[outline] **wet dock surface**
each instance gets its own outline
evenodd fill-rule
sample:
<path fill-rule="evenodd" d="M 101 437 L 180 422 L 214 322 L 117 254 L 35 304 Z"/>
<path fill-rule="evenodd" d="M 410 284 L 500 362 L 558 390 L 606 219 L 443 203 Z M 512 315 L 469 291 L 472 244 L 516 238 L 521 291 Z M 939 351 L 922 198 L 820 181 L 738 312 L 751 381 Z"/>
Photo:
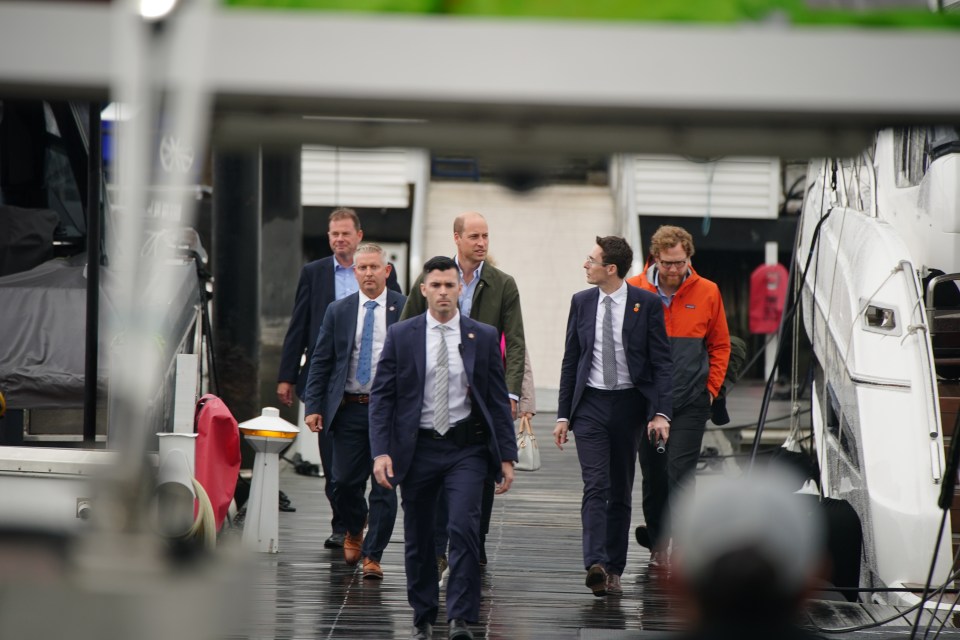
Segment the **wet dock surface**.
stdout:
<path fill-rule="evenodd" d="M 542 468 L 534 473 L 519 472 L 511 491 L 496 498 L 486 549 L 489 563 L 484 572 L 480 621 L 473 629 L 477 639 L 576 639 L 583 628 L 632 630 L 681 628 L 673 613 L 664 587 L 651 575 L 648 552 L 632 541 L 621 597 L 595 598 L 584 585 L 580 519 L 581 482 L 575 448 L 568 446 L 562 453 L 550 441 L 554 415 L 541 413 L 534 419 L 534 430 L 541 442 Z M 363 580 L 360 569 L 346 566 L 340 549 L 323 549 L 323 542 L 330 532 L 330 511 L 323 492 L 323 479 L 297 475 L 288 464 L 281 473 L 281 487 L 298 511 L 280 514 L 280 553 L 262 562 L 263 574 L 256 589 L 258 602 L 274 609 L 257 614 L 249 638 L 408 638 L 413 614 L 406 600 L 401 513 L 381 563 L 385 576 L 383 581 Z M 438 620 L 445 621 L 443 589 Z M 446 628 L 438 625 L 434 637 L 446 637 Z M 640 483 L 636 482 L 634 503 L 639 507 Z M 642 523 L 638 508 L 633 518 Z"/>
<path fill-rule="evenodd" d="M 584 585 L 581 549 L 580 505 L 581 491 L 580 471 L 573 445 L 559 452 L 550 439 L 555 415 L 543 412 L 534 418 L 534 430 L 540 440 L 543 467 L 535 473 L 519 473 L 509 493 L 497 497 L 486 547 L 489 563 L 483 572 L 481 618 L 472 628 L 477 640 L 510 639 L 633 639 L 666 637 L 685 626 L 682 609 L 656 568 L 649 566 L 650 553 L 631 540 L 627 566 L 622 577 L 624 595 L 595 598 Z M 383 581 L 363 580 L 360 568 L 345 565 L 341 549 L 325 550 L 322 543 L 330 533 L 330 513 L 321 478 L 297 475 L 289 464 L 282 464 L 280 487 L 290 498 L 297 512 L 280 514 L 280 552 L 275 555 L 260 555 L 250 625 L 240 639 L 408 638 L 413 616 L 406 598 L 403 564 L 402 513 L 382 559 Z M 809 608 L 808 621 L 824 629 L 872 624 L 898 612 L 896 608 L 818 601 Z M 900 617 L 891 627 L 841 637 L 902 637 L 909 622 Z M 733 425 L 755 419 L 754 402 L 734 402 Z M 633 526 L 642 523 L 639 471 L 634 490 Z M 730 471 L 729 463 L 711 465 L 701 471 L 702 481 L 709 481 L 709 475 Z M 437 624 L 433 638 L 446 638 L 445 624 Z M 781 402 L 770 415 L 785 413 L 787 402 Z M 438 621 L 445 621 L 443 588 Z M 957 637 L 956 632 L 945 631 L 940 637 Z"/>

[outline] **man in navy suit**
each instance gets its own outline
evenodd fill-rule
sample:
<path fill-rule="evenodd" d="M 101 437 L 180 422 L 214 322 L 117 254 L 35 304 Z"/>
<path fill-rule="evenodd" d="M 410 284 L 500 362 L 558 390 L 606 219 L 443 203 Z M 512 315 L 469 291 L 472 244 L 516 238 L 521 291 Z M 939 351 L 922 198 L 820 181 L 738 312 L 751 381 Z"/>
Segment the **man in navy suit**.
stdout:
<path fill-rule="evenodd" d="M 374 244 L 361 244 L 355 252 L 355 274 L 361 290 L 328 306 L 311 360 L 305 399 L 305 422 L 313 432 L 326 431 L 333 444 L 334 501 L 346 527 L 343 556 L 348 565 L 355 565 L 363 558 L 363 578 L 382 579 L 381 558 L 393 532 L 397 509 L 396 492 L 372 482 L 368 507 L 364 492 L 372 471 L 368 426 L 368 405 L 376 363 L 382 350 L 388 327 L 397 322 L 406 300 L 404 295 L 386 289 L 387 278 L 392 270 L 381 247 Z M 365 538 L 362 532 L 369 515 L 369 528 Z"/>
<path fill-rule="evenodd" d="M 479 563 L 481 499 L 484 479 L 491 468 L 496 471 L 496 493 L 506 492 L 512 484 L 517 450 L 497 331 L 493 327 L 461 316 L 457 305 L 461 286 L 456 262 L 447 257 L 434 257 L 425 264 L 420 290 L 427 302 L 427 312 L 389 327 L 371 394 L 370 437 L 376 481 L 386 488 L 400 485 L 404 517 L 405 560 L 408 600 L 414 611 L 413 640 L 428 640 L 436 621 L 439 604 L 434 528 L 438 492 L 442 485 L 448 498 L 450 547 L 446 605 L 450 640 L 473 639 L 467 624 L 478 622 L 481 584 Z"/>
<path fill-rule="evenodd" d="M 354 210 L 340 207 L 330 214 L 328 225 L 328 237 L 333 256 L 310 262 L 302 268 L 289 327 L 284 341 L 278 377 L 277 397 L 286 407 L 293 404 L 294 390 L 299 398 L 304 398 L 309 368 L 309 359 L 313 353 L 323 318 L 328 305 L 358 291 L 358 283 L 353 271 L 354 254 L 363 236 L 359 218 Z M 335 483 L 333 476 L 332 443 L 322 431 L 318 439 L 322 466 L 325 477 L 325 493 L 333 512 L 332 524 L 333 534 L 323 543 L 326 548 L 342 547 L 346 529 L 335 505 L 333 496 Z M 387 283 L 388 288 L 400 293 L 395 274 L 391 271 Z M 306 366 L 302 366 L 306 353 Z"/>
<path fill-rule="evenodd" d="M 596 237 L 596 244 L 584 264 L 587 282 L 596 286 L 573 295 L 567 326 L 565 349 L 561 370 L 555 443 L 561 450 L 571 430 L 575 435 L 584 486 L 581 511 L 586 585 L 596 596 L 623 594 L 620 577 L 626 565 L 638 432 L 655 441 L 668 441 L 672 406 L 672 361 L 661 302 L 655 294 L 626 284 L 624 280 L 633 258 L 633 252 L 623 237 Z"/>

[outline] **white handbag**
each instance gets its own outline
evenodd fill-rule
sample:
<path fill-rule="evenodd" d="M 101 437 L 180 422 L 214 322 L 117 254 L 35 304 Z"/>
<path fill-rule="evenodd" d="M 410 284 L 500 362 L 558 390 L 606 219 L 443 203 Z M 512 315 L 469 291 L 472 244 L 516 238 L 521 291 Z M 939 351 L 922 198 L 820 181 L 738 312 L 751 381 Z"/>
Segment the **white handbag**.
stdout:
<path fill-rule="evenodd" d="M 514 468 L 519 471 L 535 471 L 541 468 L 541 460 L 538 445 L 528 417 L 521 416 L 516 437 L 518 450 L 518 461 Z"/>

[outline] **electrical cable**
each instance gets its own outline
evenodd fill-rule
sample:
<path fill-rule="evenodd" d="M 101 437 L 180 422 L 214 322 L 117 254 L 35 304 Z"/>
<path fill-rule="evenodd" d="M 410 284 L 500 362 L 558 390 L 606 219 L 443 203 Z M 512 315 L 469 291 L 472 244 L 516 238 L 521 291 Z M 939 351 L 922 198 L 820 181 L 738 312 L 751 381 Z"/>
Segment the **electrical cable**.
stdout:
<path fill-rule="evenodd" d="M 822 633 L 834 634 L 850 633 L 882 626 L 902 617 L 906 620 L 906 616 L 915 611 L 922 608 L 924 601 L 922 600 L 906 609 L 892 616 L 881 620 L 854 626 L 838 628 L 825 628 L 815 624 L 810 625 L 815 630 Z M 953 572 L 944 583 L 940 585 L 934 593 L 939 592 L 960 576 L 960 572 Z"/>
<path fill-rule="evenodd" d="M 766 415 L 772 395 L 772 390 L 777 371 L 777 363 L 780 358 L 782 346 L 782 340 L 778 345 L 774 361 L 774 365 L 771 370 L 765 387 L 760 412 L 757 423 L 757 430 L 755 434 L 748 473 L 752 471 L 766 420 Z M 820 219 L 814 229 L 811 241 L 811 248 L 802 275 L 801 286 L 806 280 L 814 253 L 813 248 L 819 246 L 819 236 L 823 225 L 833 210 L 832 206 Z M 781 330 L 777 333 L 782 333 L 785 325 L 793 316 L 799 306 L 799 298 L 793 301 L 793 303 L 788 311 L 784 313 L 781 319 Z M 800 233 L 799 226 L 797 233 Z"/>

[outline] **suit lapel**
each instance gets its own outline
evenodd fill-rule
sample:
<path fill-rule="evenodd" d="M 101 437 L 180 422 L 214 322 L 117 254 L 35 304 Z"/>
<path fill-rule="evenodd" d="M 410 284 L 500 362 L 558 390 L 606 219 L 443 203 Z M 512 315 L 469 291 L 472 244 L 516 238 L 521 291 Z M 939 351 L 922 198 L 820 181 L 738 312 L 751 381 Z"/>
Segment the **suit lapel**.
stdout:
<path fill-rule="evenodd" d="M 591 354 L 593 353 L 595 338 L 596 320 L 600 291 L 599 287 L 594 287 L 594 296 L 588 296 L 586 300 L 588 304 L 586 308 L 581 308 L 580 312 L 583 314 L 583 321 L 585 332 L 586 342 L 583 349 L 584 353 Z"/>
<path fill-rule="evenodd" d="M 357 325 L 357 316 L 359 304 L 359 294 L 352 294 L 349 301 L 343 307 L 343 312 L 347 314 L 342 325 L 347 332 L 345 337 L 352 350 L 354 345 Z"/>
<path fill-rule="evenodd" d="M 639 291 L 632 286 L 628 285 L 626 304 L 624 315 L 622 331 L 622 340 L 625 347 L 629 344 L 629 338 L 639 320 L 641 307 L 640 300 Z"/>
<path fill-rule="evenodd" d="M 469 327 L 466 324 L 463 317 L 461 317 L 460 325 L 461 329 L 461 347 L 460 351 L 463 362 L 464 369 L 467 375 L 468 380 L 471 386 L 473 386 L 474 375 L 474 368 L 476 357 L 476 333 Z"/>
<path fill-rule="evenodd" d="M 386 324 L 388 327 L 398 321 L 401 313 L 403 305 L 398 302 L 398 301 L 391 291 L 388 290 L 386 316 Z"/>
<path fill-rule="evenodd" d="M 426 357 L 426 338 L 425 334 L 426 328 L 426 316 L 422 314 L 415 317 L 414 321 L 410 323 L 410 330 L 413 334 L 409 336 L 411 346 L 413 350 L 414 362 L 416 369 L 417 379 L 422 381 L 425 380 Z"/>

